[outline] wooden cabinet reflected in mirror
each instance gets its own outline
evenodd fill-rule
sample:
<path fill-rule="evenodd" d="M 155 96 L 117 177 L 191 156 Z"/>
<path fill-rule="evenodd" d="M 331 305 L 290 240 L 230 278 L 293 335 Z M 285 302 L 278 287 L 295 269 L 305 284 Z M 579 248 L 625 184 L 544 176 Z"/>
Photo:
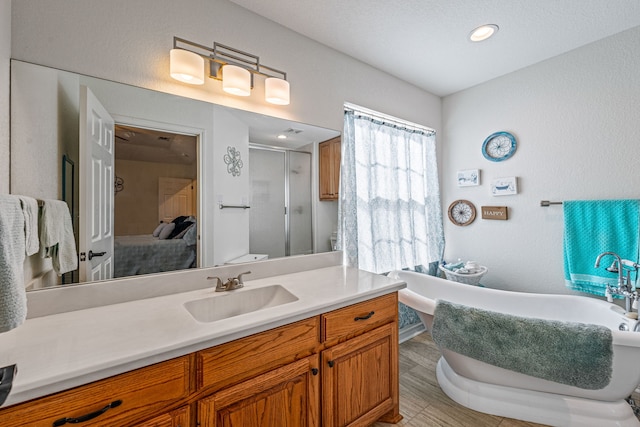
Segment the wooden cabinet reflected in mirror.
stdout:
<path fill-rule="evenodd" d="M 338 200 L 339 192 L 340 163 L 341 159 L 341 137 L 336 137 L 319 144 L 319 194 L 320 200 Z"/>

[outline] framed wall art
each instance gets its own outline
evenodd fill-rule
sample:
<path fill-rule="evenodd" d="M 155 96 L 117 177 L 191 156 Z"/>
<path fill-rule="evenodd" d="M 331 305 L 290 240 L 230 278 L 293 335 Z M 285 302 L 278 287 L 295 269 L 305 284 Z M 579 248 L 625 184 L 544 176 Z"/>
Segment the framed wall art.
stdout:
<path fill-rule="evenodd" d="M 480 183 L 480 169 L 471 169 L 469 170 L 462 170 L 457 172 L 457 184 L 459 187 L 472 186 L 478 186 Z"/>
<path fill-rule="evenodd" d="M 491 182 L 491 191 L 493 196 L 498 196 L 513 195 L 517 194 L 517 177 L 508 177 L 504 178 L 500 178 L 496 179 Z"/>

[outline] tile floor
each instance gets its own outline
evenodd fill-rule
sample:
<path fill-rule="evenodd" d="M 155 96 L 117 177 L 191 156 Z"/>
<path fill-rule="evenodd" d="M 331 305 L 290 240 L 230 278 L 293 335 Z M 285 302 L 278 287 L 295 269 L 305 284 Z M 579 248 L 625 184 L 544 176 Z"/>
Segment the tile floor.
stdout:
<path fill-rule="evenodd" d="M 438 427 L 443 426 L 450 427 L 533 427 L 542 425 L 481 413 L 467 408 L 458 404 L 445 395 L 439 387 L 436 379 L 435 368 L 440 354 L 428 333 L 425 332 L 400 345 L 399 363 L 400 373 L 400 411 L 404 418 L 396 427 Z M 376 427 L 390 427 L 394 425 L 379 422 L 372 425 Z"/>

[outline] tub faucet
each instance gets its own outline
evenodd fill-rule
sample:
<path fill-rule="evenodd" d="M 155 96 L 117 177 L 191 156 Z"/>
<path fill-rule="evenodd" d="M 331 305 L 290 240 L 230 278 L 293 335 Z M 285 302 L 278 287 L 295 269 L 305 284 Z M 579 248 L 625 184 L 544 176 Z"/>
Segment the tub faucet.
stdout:
<path fill-rule="evenodd" d="M 627 266 L 637 270 L 638 264 L 627 260 L 622 260 L 620 256 L 613 252 L 608 251 L 600 254 L 596 259 L 595 268 L 599 268 L 601 259 L 605 256 L 608 255 L 615 257 L 615 261 L 610 266 L 605 269 L 610 272 L 618 273 L 618 282 L 616 287 L 613 287 L 607 284 L 606 294 L 608 302 L 612 302 L 612 295 L 617 295 L 624 296 L 625 300 L 625 306 L 626 312 L 631 312 L 634 304 L 638 299 L 638 295 L 631 282 L 630 270 L 627 270 L 627 274 L 625 278 L 624 273 L 624 267 Z"/>
<path fill-rule="evenodd" d="M 216 286 L 215 291 L 218 292 L 228 291 L 238 289 L 243 287 L 243 281 L 242 276 L 246 274 L 251 274 L 250 270 L 245 272 L 241 273 L 235 278 L 228 278 L 224 284 L 219 277 L 207 277 L 207 280 L 216 280 Z"/>

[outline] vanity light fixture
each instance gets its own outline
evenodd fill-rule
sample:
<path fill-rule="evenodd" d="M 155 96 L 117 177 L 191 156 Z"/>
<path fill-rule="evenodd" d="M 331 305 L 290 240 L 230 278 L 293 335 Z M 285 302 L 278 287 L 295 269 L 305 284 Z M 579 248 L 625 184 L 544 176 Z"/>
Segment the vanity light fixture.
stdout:
<path fill-rule="evenodd" d="M 469 35 L 469 40 L 473 42 L 478 42 L 486 40 L 494 35 L 499 29 L 498 25 L 492 24 L 488 24 L 475 28 Z"/>
<path fill-rule="evenodd" d="M 231 94 L 239 96 L 249 96 L 252 88 L 252 81 L 250 71 L 238 66 L 227 64 L 222 67 L 222 86 L 224 91 Z"/>
<path fill-rule="evenodd" d="M 265 100 L 270 103 L 278 105 L 288 105 L 290 101 L 290 89 L 285 72 L 261 64 L 258 56 L 215 42 L 212 48 L 174 36 L 173 48 L 170 53 L 170 71 L 171 77 L 183 82 L 191 84 L 204 84 L 204 78 L 205 60 L 209 65 L 208 76 L 222 82 L 223 90 L 228 93 L 239 96 L 249 96 L 253 87 L 253 79 L 255 75 L 265 77 Z"/>
<path fill-rule="evenodd" d="M 201 56 L 183 49 L 172 49 L 170 52 L 170 74 L 172 78 L 188 84 L 201 85 L 204 83 L 204 60 Z"/>

